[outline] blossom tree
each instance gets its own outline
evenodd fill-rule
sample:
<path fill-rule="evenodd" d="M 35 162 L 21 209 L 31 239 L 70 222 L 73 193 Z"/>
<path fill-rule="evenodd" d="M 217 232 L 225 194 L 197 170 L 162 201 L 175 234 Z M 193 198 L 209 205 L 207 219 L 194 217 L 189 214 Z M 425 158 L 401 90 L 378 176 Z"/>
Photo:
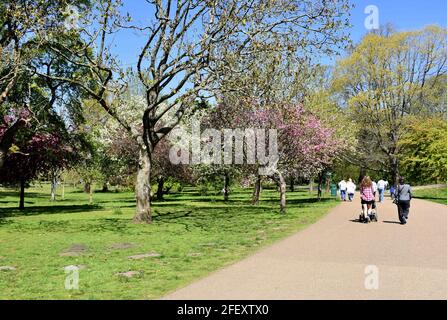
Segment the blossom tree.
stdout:
<path fill-rule="evenodd" d="M 146 24 L 125 25 L 144 36 L 145 44 L 135 55 L 137 59 L 136 73 L 144 88 L 145 106 L 133 111 L 143 113 L 138 127 L 130 125 L 120 114 L 120 103 L 117 98 L 122 97 L 124 73 L 113 52 L 115 34 L 125 23 L 120 14 L 120 1 L 101 1 L 97 0 L 93 10 L 82 12 L 78 26 L 73 32 L 79 34 L 84 43 L 79 43 L 75 48 L 61 47 L 59 37 L 46 37 L 51 55 L 67 60 L 76 70 L 85 70 L 89 73 L 91 81 L 85 81 L 86 77 L 75 71 L 71 76 L 61 75 L 53 68 L 47 74 L 39 70 L 39 74 L 54 80 L 68 82 L 81 88 L 126 129 L 139 146 L 139 158 L 136 182 L 136 207 L 135 222 L 151 223 L 150 192 L 150 180 L 152 164 L 152 154 L 158 143 L 176 127 L 185 115 L 196 110 L 198 102 L 215 95 L 219 80 L 226 74 L 240 74 L 244 70 L 229 68 L 229 60 L 251 60 L 249 53 L 259 51 L 320 50 L 341 43 L 346 39 L 347 13 L 351 7 L 347 0 L 303 0 L 245 1 L 157 0 L 145 1 L 148 6 Z M 272 45 L 271 39 L 281 39 L 282 46 Z M 166 121 L 174 114 L 173 121 Z"/>
<path fill-rule="evenodd" d="M 311 177 L 328 167 L 341 149 L 343 144 L 334 137 L 334 130 L 324 126 L 318 117 L 307 111 L 301 104 L 295 104 L 291 105 L 274 105 L 268 108 L 250 110 L 237 119 L 240 124 L 249 124 L 255 127 L 273 129 L 277 129 L 278 145 L 278 161 L 271 171 L 270 177 L 278 184 L 280 195 L 280 206 L 281 212 L 285 212 L 286 206 L 286 188 L 285 175 L 295 175 L 303 177 Z M 259 188 L 258 183 L 255 188 Z"/>
<path fill-rule="evenodd" d="M 25 207 L 25 188 L 27 183 L 41 175 L 47 174 L 56 167 L 61 168 L 65 167 L 69 162 L 70 155 L 73 153 L 73 149 L 63 142 L 62 137 L 57 134 L 41 133 L 35 133 L 30 136 L 24 135 L 20 135 L 14 139 L 14 150 L 7 155 L 3 166 L 0 170 L 0 183 L 7 184 L 20 184 L 20 202 L 19 207 L 22 211 Z"/>

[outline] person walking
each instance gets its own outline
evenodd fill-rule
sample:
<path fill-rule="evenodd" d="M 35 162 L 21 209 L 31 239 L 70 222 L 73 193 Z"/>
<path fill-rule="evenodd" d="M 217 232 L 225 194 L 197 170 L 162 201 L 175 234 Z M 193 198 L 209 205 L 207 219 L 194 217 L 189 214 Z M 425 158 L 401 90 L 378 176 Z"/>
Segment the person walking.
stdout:
<path fill-rule="evenodd" d="M 353 182 L 351 178 L 350 177 L 347 183 L 347 192 L 349 201 L 352 202 L 352 200 L 353 200 L 356 188 L 356 186 Z"/>
<path fill-rule="evenodd" d="M 379 195 L 379 200 L 382 204 L 384 201 L 384 197 L 386 188 L 388 184 L 387 180 L 381 179 L 377 182 L 377 187 Z"/>
<path fill-rule="evenodd" d="M 360 186 L 361 202 L 363 211 L 363 222 L 368 223 L 370 218 L 369 217 L 371 213 L 373 202 L 374 204 L 375 198 L 373 184 L 373 183 L 369 176 L 367 176 L 363 178 L 363 179 Z"/>
<path fill-rule="evenodd" d="M 372 185 L 373 189 L 374 199 L 375 199 L 377 192 L 378 189 L 377 184 L 373 179 L 372 181 Z"/>
<path fill-rule="evenodd" d="M 398 210 L 398 214 L 401 225 L 406 225 L 409 215 L 410 204 L 412 197 L 412 192 L 410 184 L 405 183 L 405 179 L 402 177 L 399 178 L 399 183 L 396 189 L 395 200 L 396 205 L 397 203 Z"/>
<path fill-rule="evenodd" d="M 338 185 L 339 186 L 340 194 L 341 201 L 346 201 L 347 185 L 347 183 L 344 179 L 340 181 Z"/>

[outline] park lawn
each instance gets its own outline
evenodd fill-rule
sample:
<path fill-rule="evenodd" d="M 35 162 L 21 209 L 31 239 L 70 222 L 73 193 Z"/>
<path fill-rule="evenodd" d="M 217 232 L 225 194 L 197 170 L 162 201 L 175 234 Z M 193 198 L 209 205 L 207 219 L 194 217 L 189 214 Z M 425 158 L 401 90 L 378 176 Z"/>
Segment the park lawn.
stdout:
<path fill-rule="evenodd" d="M 16 270 L 0 271 L 0 299 L 154 299 L 208 274 L 317 221 L 338 203 L 332 199 L 324 199 L 320 202 L 315 201 L 315 195 L 304 191 L 288 193 L 288 214 L 280 215 L 278 208 L 278 193 L 273 190 L 263 190 L 261 204 L 253 207 L 249 201 L 251 190 L 247 189 L 234 190 L 228 203 L 224 203 L 221 196 L 208 195 L 204 197 L 198 194 L 194 188 L 186 188 L 182 193 L 167 195 L 165 201 L 153 203 L 154 217 L 152 225 L 139 225 L 131 222 L 134 211 L 134 197 L 131 192 L 111 193 L 94 193 L 94 205 L 89 206 L 87 195 L 73 188 L 67 188 L 64 201 L 50 202 L 48 186 L 35 186 L 27 191 L 26 204 L 28 208 L 22 213 L 15 209 L 18 199 L 14 190 L 0 189 L 0 266 L 14 266 Z M 79 290 L 65 290 L 66 275 L 64 268 L 70 265 L 85 266 L 79 273 Z M 87 245 L 88 250 L 78 256 L 61 256 L 61 252 L 75 244 Z M 155 253 L 161 255 L 140 260 L 130 260 L 128 256 L 145 253 Z M 139 275 L 129 279 L 115 274 L 129 271 L 138 271 Z M 112 249 L 113 244 L 132 243 L 135 247 L 125 249 Z"/>
<path fill-rule="evenodd" d="M 431 201 L 447 205 L 447 188 L 436 188 L 432 189 L 427 189 L 415 190 L 414 193 L 415 198 Z"/>

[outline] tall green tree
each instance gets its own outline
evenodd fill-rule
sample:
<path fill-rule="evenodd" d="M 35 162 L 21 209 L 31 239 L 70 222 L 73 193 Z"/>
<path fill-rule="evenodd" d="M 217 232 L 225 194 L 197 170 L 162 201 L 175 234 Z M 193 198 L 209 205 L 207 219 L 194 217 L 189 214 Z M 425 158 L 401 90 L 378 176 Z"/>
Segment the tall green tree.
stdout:
<path fill-rule="evenodd" d="M 396 184 L 399 173 L 399 159 L 400 147 L 399 142 L 402 137 L 408 115 L 419 114 L 425 111 L 426 106 L 423 102 L 434 96 L 437 85 L 447 73 L 447 29 L 435 26 L 430 26 L 421 30 L 409 32 L 398 32 L 386 34 L 374 33 L 369 34 L 356 46 L 348 57 L 339 61 L 334 76 L 334 86 L 341 94 L 353 118 L 359 125 L 360 140 L 364 142 L 362 154 L 376 154 L 381 155 L 375 159 L 379 168 L 386 168 Z"/>

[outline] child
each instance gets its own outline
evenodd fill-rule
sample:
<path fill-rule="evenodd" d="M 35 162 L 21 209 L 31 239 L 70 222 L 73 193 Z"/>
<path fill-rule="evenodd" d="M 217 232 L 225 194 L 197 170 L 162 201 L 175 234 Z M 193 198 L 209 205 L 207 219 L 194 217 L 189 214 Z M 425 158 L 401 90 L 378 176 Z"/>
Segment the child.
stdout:
<path fill-rule="evenodd" d="M 392 200 L 394 200 L 395 194 L 394 196 L 395 190 L 395 189 L 393 185 L 390 187 L 390 195 Z"/>

